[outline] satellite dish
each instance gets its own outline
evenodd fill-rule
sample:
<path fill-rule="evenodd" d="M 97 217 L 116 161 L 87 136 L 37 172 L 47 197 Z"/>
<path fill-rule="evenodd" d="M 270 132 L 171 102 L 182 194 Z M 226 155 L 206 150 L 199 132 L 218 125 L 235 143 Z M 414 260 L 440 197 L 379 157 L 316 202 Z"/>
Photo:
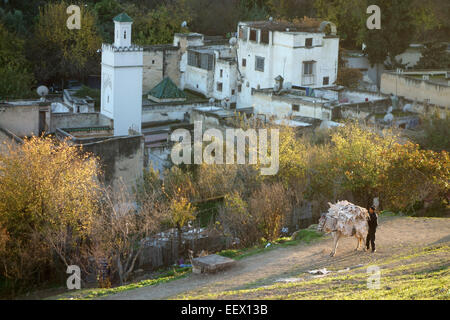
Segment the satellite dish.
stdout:
<path fill-rule="evenodd" d="M 183 21 L 181 24 L 182 29 L 183 28 L 186 28 L 187 26 L 187 21 Z"/>
<path fill-rule="evenodd" d="M 269 21 L 273 21 L 273 17 L 269 17 Z"/>
<path fill-rule="evenodd" d="M 37 94 L 41 97 L 43 98 L 44 97 L 48 95 L 49 91 L 49 90 L 46 86 L 42 85 L 37 88 Z"/>
<path fill-rule="evenodd" d="M 210 104 L 212 104 L 216 101 L 215 100 L 214 98 L 210 98 L 209 101 Z"/>
<path fill-rule="evenodd" d="M 411 112 L 412 108 L 411 104 L 405 104 L 403 108 L 403 112 Z"/>
<path fill-rule="evenodd" d="M 389 123 L 393 121 L 394 117 L 392 113 L 387 113 L 384 117 L 384 121 Z"/>
<path fill-rule="evenodd" d="M 230 38 L 229 43 L 231 46 L 235 46 L 237 43 L 237 39 L 235 37 L 231 37 L 233 38 Z"/>

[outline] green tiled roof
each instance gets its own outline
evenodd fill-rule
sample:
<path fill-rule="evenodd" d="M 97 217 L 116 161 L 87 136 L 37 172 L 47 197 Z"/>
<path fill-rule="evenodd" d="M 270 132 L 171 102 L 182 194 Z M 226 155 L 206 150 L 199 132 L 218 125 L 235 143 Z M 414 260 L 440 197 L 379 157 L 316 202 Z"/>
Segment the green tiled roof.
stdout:
<path fill-rule="evenodd" d="M 175 85 L 172 80 L 168 77 L 166 77 L 157 85 L 152 89 L 150 90 L 148 94 L 158 99 L 177 99 L 186 98 L 186 94 Z"/>
<path fill-rule="evenodd" d="M 125 12 L 122 13 L 113 18 L 114 21 L 119 22 L 133 22 L 132 18 L 128 16 Z"/>

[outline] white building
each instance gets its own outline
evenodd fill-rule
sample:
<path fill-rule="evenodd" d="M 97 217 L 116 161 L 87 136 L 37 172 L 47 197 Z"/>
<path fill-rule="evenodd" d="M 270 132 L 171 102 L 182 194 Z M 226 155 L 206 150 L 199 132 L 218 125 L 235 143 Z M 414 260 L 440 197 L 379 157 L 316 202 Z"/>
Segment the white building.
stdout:
<path fill-rule="evenodd" d="M 337 77 L 339 40 L 335 32 L 335 26 L 327 22 L 322 23 L 318 28 L 273 21 L 262 21 L 258 22 L 239 22 L 238 27 L 237 58 L 241 84 L 238 89 L 238 108 L 253 106 L 252 89 L 274 88 L 274 79 L 278 76 L 282 76 L 287 87 L 309 87 L 313 88 L 331 86 L 335 83 Z M 325 32 L 327 25 L 331 25 L 330 35 Z"/>
<path fill-rule="evenodd" d="M 102 73 L 101 96 L 101 113 L 107 117 L 114 120 L 114 136 L 128 135 L 130 132 L 141 133 L 143 72 L 143 49 L 131 43 L 131 28 L 133 21 L 126 13 L 122 13 L 114 18 L 115 27 L 114 44 L 103 44 L 102 49 Z"/>

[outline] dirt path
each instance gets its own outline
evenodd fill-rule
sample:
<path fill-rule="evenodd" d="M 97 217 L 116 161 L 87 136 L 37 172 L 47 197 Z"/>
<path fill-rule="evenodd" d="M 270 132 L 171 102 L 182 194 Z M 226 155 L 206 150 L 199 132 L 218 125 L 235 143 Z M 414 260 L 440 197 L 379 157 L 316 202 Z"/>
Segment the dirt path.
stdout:
<path fill-rule="evenodd" d="M 114 295 L 105 297 L 102 299 L 181 299 L 185 296 L 205 294 L 268 285 L 281 278 L 286 278 L 294 274 L 313 269 L 325 267 L 329 269 L 338 269 L 372 263 L 390 256 L 408 252 L 414 248 L 418 248 L 439 243 L 450 242 L 450 218 L 429 218 L 381 217 L 376 236 L 377 252 L 374 254 L 360 251 L 355 252 L 356 238 L 345 238 L 340 240 L 339 246 L 335 257 L 329 257 L 332 241 L 329 236 L 324 239 L 309 245 L 301 245 L 276 249 L 237 261 L 236 266 L 225 272 L 214 275 L 203 275 L 191 274 L 187 277 L 164 284 L 127 291 Z"/>

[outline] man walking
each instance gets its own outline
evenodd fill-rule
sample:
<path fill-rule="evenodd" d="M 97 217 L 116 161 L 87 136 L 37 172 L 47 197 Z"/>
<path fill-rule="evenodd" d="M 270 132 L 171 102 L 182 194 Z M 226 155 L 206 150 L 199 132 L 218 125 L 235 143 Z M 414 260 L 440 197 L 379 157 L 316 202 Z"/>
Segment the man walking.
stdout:
<path fill-rule="evenodd" d="M 366 240 L 366 245 L 367 251 L 369 250 L 369 246 L 370 244 L 372 248 L 372 252 L 376 252 L 375 243 L 375 236 L 377 225 L 377 215 L 373 206 L 371 206 L 368 211 L 369 211 L 369 215 L 368 222 L 369 228 Z"/>

